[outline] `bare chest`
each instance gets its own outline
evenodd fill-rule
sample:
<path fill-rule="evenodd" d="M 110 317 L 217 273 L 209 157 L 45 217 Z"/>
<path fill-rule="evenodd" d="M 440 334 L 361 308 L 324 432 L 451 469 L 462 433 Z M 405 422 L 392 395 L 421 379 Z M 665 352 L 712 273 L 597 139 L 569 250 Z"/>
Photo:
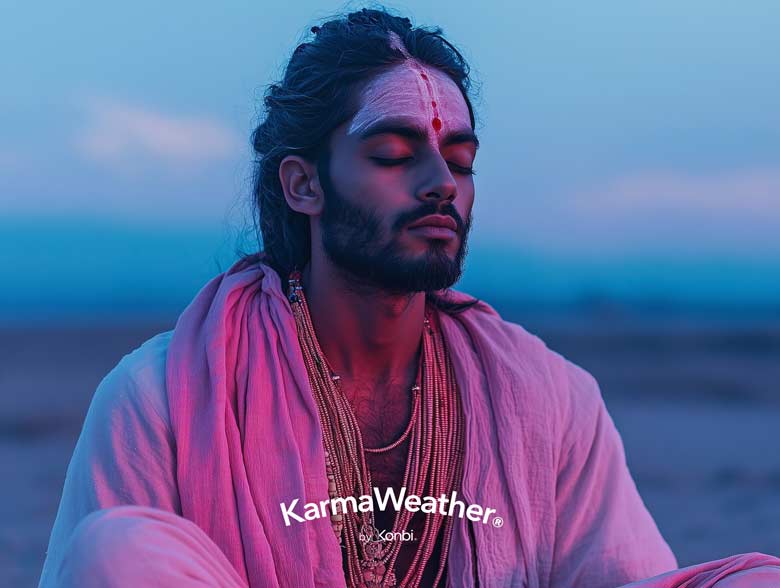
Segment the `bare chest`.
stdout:
<path fill-rule="evenodd" d="M 390 388 L 377 393 L 370 394 L 364 389 L 354 387 L 345 391 L 358 421 L 364 447 L 371 448 L 385 447 L 395 442 L 407 429 L 412 413 L 412 392 L 404 387 Z M 408 437 L 393 449 L 379 453 L 366 452 L 366 462 L 371 478 L 372 486 L 378 488 L 382 494 L 389 488 L 393 488 L 397 496 L 404 484 L 404 476 L 408 460 L 409 442 Z M 396 562 L 395 570 L 397 578 L 403 578 L 409 568 L 418 548 L 418 540 L 404 542 Z M 441 537 L 438 539 L 430 562 L 426 568 L 420 587 L 431 586 L 441 560 Z M 373 512 L 377 529 L 391 531 L 397 515 L 394 509 Z M 413 537 L 422 537 L 425 518 L 419 514 L 413 518 L 407 530 L 412 532 Z"/>
<path fill-rule="evenodd" d="M 354 384 L 344 389 L 357 419 L 364 447 L 373 449 L 386 447 L 400 438 L 407 428 L 412 414 L 412 393 L 403 386 L 391 386 L 377 390 Z M 408 441 L 404 441 L 392 450 L 379 453 L 366 452 L 366 460 L 373 484 L 383 490 L 387 487 L 392 487 L 398 490 L 402 485 L 408 450 Z"/>

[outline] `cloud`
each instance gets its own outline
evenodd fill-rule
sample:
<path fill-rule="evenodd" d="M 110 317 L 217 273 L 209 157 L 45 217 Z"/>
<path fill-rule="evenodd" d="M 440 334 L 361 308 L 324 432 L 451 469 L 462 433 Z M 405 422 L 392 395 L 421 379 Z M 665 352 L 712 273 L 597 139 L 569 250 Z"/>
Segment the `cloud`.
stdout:
<path fill-rule="evenodd" d="M 650 253 L 676 258 L 683 255 L 765 257 L 780 255 L 780 166 L 751 166 L 738 169 L 698 172 L 667 169 L 650 169 L 604 176 L 585 185 L 547 190 L 544 198 L 534 202 L 520 198 L 514 203 L 485 212 L 490 224 L 490 237 L 528 249 L 564 255 L 599 257 L 606 255 L 621 256 Z"/>
<path fill-rule="evenodd" d="M 780 221 L 780 167 L 754 167 L 701 174 L 666 170 L 655 170 L 616 177 L 572 195 L 566 221 L 570 224 L 571 235 L 584 241 L 590 240 L 595 246 L 639 247 L 656 251 L 690 251 L 761 255 L 780 252 L 780 237 L 777 232 Z"/>
<path fill-rule="evenodd" d="M 766 220 L 767 216 L 780 220 L 780 168 L 768 167 L 726 171 L 705 175 L 661 170 L 649 171 L 615 178 L 579 194 L 574 201 L 579 212 L 587 214 L 634 215 L 645 213 L 672 212 L 679 214 L 717 216 L 725 218 L 734 215 Z"/>
<path fill-rule="evenodd" d="M 186 167 L 225 160 L 240 153 L 243 145 L 234 132 L 217 120 L 209 117 L 189 116 L 159 112 L 151 109 L 114 100 L 93 98 L 87 101 L 87 123 L 75 136 L 74 143 L 80 154 L 92 162 L 122 167 L 140 163 L 179 167 Z"/>

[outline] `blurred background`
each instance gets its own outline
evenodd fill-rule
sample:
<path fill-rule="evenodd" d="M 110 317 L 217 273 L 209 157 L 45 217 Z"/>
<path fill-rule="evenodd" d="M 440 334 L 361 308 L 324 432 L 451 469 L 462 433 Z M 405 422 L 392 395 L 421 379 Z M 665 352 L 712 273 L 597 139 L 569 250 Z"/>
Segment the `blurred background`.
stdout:
<path fill-rule="evenodd" d="M 470 61 L 479 92 L 476 99 L 482 145 L 476 163 L 474 225 L 465 275 L 456 287 L 482 298 L 596 376 L 625 445 L 628 463 L 648 507 L 682 566 L 753 550 L 780 555 L 780 79 L 780 4 L 769 0 L 720 3 L 691 0 L 641 2 L 519 3 L 415 0 L 414 4 L 387 3 L 419 24 L 438 24 Z M 70 456 L 97 383 L 121 358 L 155 333 L 173 328 L 178 315 L 206 281 L 229 266 L 249 224 L 250 140 L 265 85 L 280 77 L 283 64 L 309 27 L 336 11 L 363 7 L 315 2 L 140 2 L 6 3 L 0 25 L 0 463 L 0 585 L 29 586 L 36 584 Z"/>

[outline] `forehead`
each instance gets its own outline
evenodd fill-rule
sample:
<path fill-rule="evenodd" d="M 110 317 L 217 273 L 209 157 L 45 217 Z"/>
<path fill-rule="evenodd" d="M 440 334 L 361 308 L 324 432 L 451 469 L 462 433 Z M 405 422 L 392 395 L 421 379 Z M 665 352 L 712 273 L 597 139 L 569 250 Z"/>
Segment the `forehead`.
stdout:
<path fill-rule="evenodd" d="M 400 64 L 374 78 L 363 89 L 360 95 L 359 108 L 349 125 L 347 135 L 359 133 L 384 118 L 398 118 L 402 117 L 416 119 L 420 127 L 427 128 L 432 136 L 443 134 L 452 129 L 471 128 L 469 112 L 464 98 L 458 86 L 444 73 L 437 69 L 425 66 L 413 59 L 408 59 Z"/>

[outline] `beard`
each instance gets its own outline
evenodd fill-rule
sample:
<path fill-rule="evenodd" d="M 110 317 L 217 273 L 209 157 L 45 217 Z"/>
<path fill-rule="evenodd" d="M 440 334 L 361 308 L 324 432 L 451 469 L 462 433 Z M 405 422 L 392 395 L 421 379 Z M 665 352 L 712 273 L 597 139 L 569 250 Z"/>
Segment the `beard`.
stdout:
<path fill-rule="evenodd" d="M 336 190 L 329 174 L 329 156 L 325 154 L 318 164 L 319 177 L 324 194 L 324 205 L 320 220 L 323 250 L 332 263 L 359 284 L 393 294 L 405 294 L 434 291 L 450 287 L 460 279 L 467 250 L 467 239 L 473 217 L 470 212 L 465 224 L 451 201 L 424 203 L 418 210 L 402 214 L 392 223 L 389 235 L 384 234 L 380 218 L 375 211 L 351 203 Z M 448 241 L 433 239 L 427 241 L 427 250 L 421 254 L 412 254 L 406 251 L 399 237 L 408 224 L 432 213 L 452 216 L 458 225 L 459 246 L 455 256 L 451 257 L 447 250 Z"/>

